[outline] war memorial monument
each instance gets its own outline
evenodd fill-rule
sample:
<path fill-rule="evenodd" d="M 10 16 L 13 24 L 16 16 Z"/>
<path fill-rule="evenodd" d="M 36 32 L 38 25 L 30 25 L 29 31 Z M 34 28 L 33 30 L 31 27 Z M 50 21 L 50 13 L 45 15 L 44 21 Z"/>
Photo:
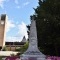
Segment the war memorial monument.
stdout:
<path fill-rule="evenodd" d="M 26 52 L 24 52 L 21 56 L 21 60 L 46 60 L 46 56 L 42 53 L 40 52 L 38 48 L 37 35 L 36 27 L 36 23 L 34 19 L 34 17 L 32 17 L 31 25 L 30 28 L 29 41 L 29 46 Z"/>

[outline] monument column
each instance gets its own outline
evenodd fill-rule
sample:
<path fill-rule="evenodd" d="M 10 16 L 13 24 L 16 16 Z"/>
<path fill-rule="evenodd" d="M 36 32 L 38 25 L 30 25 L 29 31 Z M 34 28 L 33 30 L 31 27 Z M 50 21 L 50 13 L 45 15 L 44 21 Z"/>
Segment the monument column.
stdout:
<path fill-rule="evenodd" d="M 21 59 L 23 60 L 27 59 L 27 60 L 31 59 L 29 60 L 47 60 L 45 58 L 46 56 L 42 53 L 39 51 L 38 46 L 37 40 L 37 36 L 36 23 L 34 19 L 34 17 L 32 17 L 30 29 L 29 42 L 29 46 L 26 52 L 23 52 L 25 53 L 21 55 Z"/>

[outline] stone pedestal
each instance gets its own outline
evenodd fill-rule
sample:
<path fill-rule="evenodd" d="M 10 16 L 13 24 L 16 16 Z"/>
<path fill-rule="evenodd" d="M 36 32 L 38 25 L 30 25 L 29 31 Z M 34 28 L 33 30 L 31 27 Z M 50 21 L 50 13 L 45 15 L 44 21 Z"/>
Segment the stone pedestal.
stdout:
<path fill-rule="evenodd" d="M 34 18 L 31 22 L 30 30 L 29 41 L 29 46 L 26 52 L 23 52 L 25 53 L 20 56 L 21 60 L 46 60 L 46 56 L 42 53 L 39 51 L 38 46 L 37 37 L 36 24 Z"/>
<path fill-rule="evenodd" d="M 42 54 L 41 58 L 40 55 L 23 55 L 22 57 L 21 55 L 21 60 L 46 60 L 45 56 L 44 58 Z"/>

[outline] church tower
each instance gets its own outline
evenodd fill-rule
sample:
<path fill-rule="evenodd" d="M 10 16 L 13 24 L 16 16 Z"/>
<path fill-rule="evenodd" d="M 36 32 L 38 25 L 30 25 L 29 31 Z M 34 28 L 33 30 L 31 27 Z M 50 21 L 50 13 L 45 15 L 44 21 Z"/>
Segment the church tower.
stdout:
<path fill-rule="evenodd" d="M 5 42 L 6 32 L 6 22 L 7 18 L 6 14 L 1 14 L 0 19 L 0 50 L 5 46 Z"/>

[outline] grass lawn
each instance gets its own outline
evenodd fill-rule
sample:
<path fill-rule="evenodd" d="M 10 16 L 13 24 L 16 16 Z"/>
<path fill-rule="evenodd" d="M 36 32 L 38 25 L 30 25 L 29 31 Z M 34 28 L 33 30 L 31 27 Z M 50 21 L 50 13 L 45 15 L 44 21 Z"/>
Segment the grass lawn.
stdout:
<path fill-rule="evenodd" d="M 0 60 L 2 60 L 2 57 L 0 57 Z"/>
<path fill-rule="evenodd" d="M 2 58 L 6 57 L 4 56 L 0 56 L 0 60 L 2 60 Z"/>

